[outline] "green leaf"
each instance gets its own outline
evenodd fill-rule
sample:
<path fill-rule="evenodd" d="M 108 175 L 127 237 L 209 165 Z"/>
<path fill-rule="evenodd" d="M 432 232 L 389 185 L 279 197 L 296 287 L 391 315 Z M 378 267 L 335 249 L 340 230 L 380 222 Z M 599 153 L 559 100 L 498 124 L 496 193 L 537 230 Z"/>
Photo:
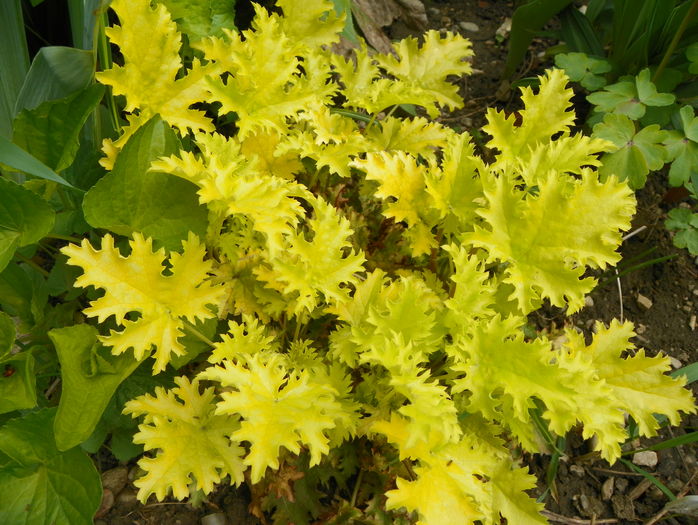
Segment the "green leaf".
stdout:
<path fill-rule="evenodd" d="M 55 219 L 55 213 L 48 203 L 31 191 L 6 179 L 0 178 L 0 272 L 4 269 L 12 258 L 17 248 L 35 243 L 49 233 L 53 227 Z"/>
<path fill-rule="evenodd" d="M 114 356 L 97 341 L 97 329 L 89 325 L 83 324 L 70 327 L 50 330 L 49 335 L 55 346 L 61 364 L 63 387 L 57 414 L 54 423 L 54 429 L 56 444 L 59 450 L 67 450 L 83 442 L 91 435 L 100 419 L 104 410 L 120 383 L 134 371 L 140 363 L 130 355 Z"/>
<path fill-rule="evenodd" d="M 591 103 L 597 106 L 596 111 L 626 115 L 632 119 L 637 120 L 644 116 L 648 106 L 653 107 L 669 106 L 675 101 L 675 95 L 667 93 L 658 93 L 655 85 L 651 82 L 649 69 L 643 69 L 632 81 L 628 80 L 607 86 L 603 91 L 591 94 L 587 98 Z"/>
<path fill-rule="evenodd" d="M 584 53 L 568 53 L 555 55 L 555 63 L 557 67 L 564 69 L 571 81 L 579 82 L 585 88 L 590 91 L 595 91 L 606 85 L 606 79 L 601 75 L 610 71 L 611 67 L 610 63 L 605 60 L 592 57 Z"/>
<path fill-rule="evenodd" d="M 698 74 L 698 42 L 697 42 L 690 45 L 686 50 L 686 56 L 690 63 L 689 68 L 689 72 L 693 74 Z"/>
<path fill-rule="evenodd" d="M 6 312 L 13 316 L 20 318 L 25 327 L 32 327 L 39 323 L 43 320 L 44 310 L 48 301 L 48 293 L 45 281 L 37 270 L 26 265 L 13 264 L 8 265 L 0 274 L 0 304 Z"/>
<path fill-rule="evenodd" d="M 0 163 L 33 176 L 56 182 L 73 189 L 78 190 L 50 168 L 24 150 L 3 137 L 4 136 L 0 136 Z"/>
<path fill-rule="evenodd" d="M 0 358 L 9 353 L 14 343 L 16 335 L 16 331 L 15 324 L 11 317 L 7 313 L 0 311 Z"/>
<path fill-rule="evenodd" d="M 101 500 L 102 493 L 99 475 L 87 454 L 76 448 L 61 454 L 56 447 L 51 430 L 55 409 L 44 409 L 10 421 L 0 430 L 0 451 L 13 460 L 0 468 L 0 523 L 19 525 L 49 524 L 54 525 L 91 525 Z"/>
<path fill-rule="evenodd" d="M 336 14 L 345 14 L 345 26 L 341 34 L 346 39 L 355 44 L 360 45 L 360 40 L 355 28 L 354 21 L 351 10 L 352 2 L 351 0 L 332 0 Z"/>
<path fill-rule="evenodd" d="M 33 408 L 37 404 L 36 390 L 35 359 L 30 351 L 26 351 L 16 354 L 10 354 L 0 360 L 0 396 L 0 414 L 11 412 L 17 410 Z"/>
<path fill-rule="evenodd" d="M 21 4 L 21 0 L 8 0 L 3 3 L 3 10 L 0 19 L 0 69 L 0 77 L 0 137 L 10 139 L 12 132 L 12 120 L 15 114 L 14 109 L 16 101 L 21 89 L 23 81 L 29 67 L 29 57 L 25 35 Z"/>
<path fill-rule="evenodd" d="M 47 101 L 32 110 L 23 110 L 16 118 L 14 123 L 13 142 L 28 152 L 55 171 L 60 172 L 72 164 L 78 149 L 80 132 L 88 117 L 99 103 L 104 92 L 104 86 L 95 84 L 63 99 Z"/>
<path fill-rule="evenodd" d="M 600 171 L 603 176 L 616 175 L 621 180 L 627 179 L 631 188 L 636 189 L 643 187 L 646 181 L 646 177 L 650 170 L 659 170 L 664 165 L 666 158 L 666 148 L 661 144 L 667 138 L 667 132 L 660 130 L 659 125 L 650 125 L 635 133 L 635 125 L 626 115 L 607 113 L 602 122 L 594 126 L 592 137 L 611 141 L 620 149 L 603 155 Z"/>
<path fill-rule="evenodd" d="M 170 250 L 181 249 L 181 241 L 186 239 L 190 231 L 203 239 L 207 225 L 207 208 L 200 205 L 197 194 L 198 187 L 188 181 L 167 174 L 149 172 L 151 162 L 162 156 L 172 155 L 179 150 L 179 142 L 174 131 L 158 117 L 153 117 L 130 138 L 119 155 L 112 171 L 104 177 L 87 193 L 83 202 L 83 208 L 87 222 L 95 228 L 105 228 L 118 234 L 130 236 L 134 232 L 141 232 L 147 237 L 151 237 Z"/>
<path fill-rule="evenodd" d="M 94 56 L 92 52 L 61 46 L 48 46 L 40 49 L 34 58 L 25 79 L 14 108 L 14 116 L 24 109 L 33 109 L 48 100 L 60 99 L 86 87 L 92 82 L 94 74 Z"/>
<path fill-rule="evenodd" d="M 97 18 L 101 16 L 104 8 L 100 8 L 102 0 L 68 0 L 68 7 L 69 11 L 73 45 L 77 48 L 88 50 L 92 50 L 94 45 L 94 33 L 97 22 Z"/>
<path fill-rule="evenodd" d="M 687 248 L 691 254 L 698 255 L 698 213 L 692 213 L 691 210 L 684 208 L 674 208 L 668 214 L 668 218 L 665 222 L 665 227 L 669 230 L 676 230 L 673 240 L 674 245 L 679 248 Z"/>
<path fill-rule="evenodd" d="M 676 377 L 680 375 L 686 376 L 686 380 L 687 384 L 694 383 L 692 382 L 698 381 L 698 362 L 692 363 L 674 371 L 669 374 L 673 377 Z"/>
<path fill-rule="evenodd" d="M 188 35 L 190 42 L 195 42 L 204 38 L 213 36 L 218 37 L 224 37 L 223 29 L 236 30 L 234 17 L 236 0 L 157 0 L 167 8 L 180 31 Z"/>
<path fill-rule="evenodd" d="M 533 0 L 515 9 L 513 14 L 508 53 L 504 73 L 504 77 L 510 77 L 527 52 L 529 45 L 536 34 L 549 20 L 572 2 L 572 0 Z"/>

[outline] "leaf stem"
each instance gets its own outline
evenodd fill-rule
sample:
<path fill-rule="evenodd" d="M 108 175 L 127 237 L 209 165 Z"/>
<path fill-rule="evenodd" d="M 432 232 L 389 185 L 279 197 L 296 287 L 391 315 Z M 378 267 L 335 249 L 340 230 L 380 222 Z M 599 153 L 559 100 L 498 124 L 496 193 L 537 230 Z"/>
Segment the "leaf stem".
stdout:
<path fill-rule="evenodd" d="M 184 328 L 192 335 L 212 348 L 215 348 L 215 344 L 207 337 L 192 325 L 192 324 L 185 320 L 183 323 Z"/>
<path fill-rule="evenodd" d="M 16 251 L 15 255 L 18 259 L 32 267 L 46 277 L 48 277 L 49 273 L 48 271 L 41 267 L 35 262 L 31 259 Z"/>
<path fill-rule="evenodd" d="M 674 52 L 680 40 L 692 19 L 698 11 L 698 0 L 694 0 L 688 12 L 682 21 L 679 27 L 675 33 L 663 57 L 652 78 L 652 82 L 655 83 L 665 68 Z"/>

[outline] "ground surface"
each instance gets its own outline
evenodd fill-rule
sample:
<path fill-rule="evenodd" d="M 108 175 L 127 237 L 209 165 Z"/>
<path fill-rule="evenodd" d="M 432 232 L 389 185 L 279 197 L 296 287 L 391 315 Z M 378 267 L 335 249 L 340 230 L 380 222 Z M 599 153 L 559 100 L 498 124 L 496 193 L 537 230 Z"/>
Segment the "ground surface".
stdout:
<path fill-rule="evenodd" d="M 589 334 L 596 320 L 606 323 L 621 316 L 634 322 L 638 332 L 636 343 L 653 355 L 661 351 L 672 357 L 676 367 L 698 361 L 698 339 L 690 321 L 698 312 L 698 266 L 688 253 L 674 248 L 667 232 L 662 226 L 666 211 L 677 204 L 668 202 L 662 176 L 655 176 L 638 195 L 638 213 L 632 229 L 644 228 L 622 244 L 622 251 L 625 261 L 654 248 L 644 261 L 674 254 L 673 259 L 632 272 L 620 278 L 621 294 L 615 279 L 593 292 L 588 307 L 571 320 Z M 611 466 L 589 455 L 588 444 L 573 434 L 568 441 L 566 455 L 561 461 L 552 493 L 548 491 L 544 499 L 550 523 L 588 524 L 649 523 L 669 500 L 656 487 L 620 463 Z M 514 93 L 502 84 L 501 74 L 506 56 L 506 41 L 497 40 L 496 32 L 511 13 L 511 6 L 500 0 L 425 1 L 430 28 L 458 31 L 472 40 L 475 53 L 473 75 L 462 81 L 462 92 L 467 103 L 461 111 L 441 118 L 442 122 L 461 129 L 473 130 L 481 127 L 487 106 L 515 110 Z M 135 473 L 135 466 L 118 467 L 108 475 L 119 480 L 110 490 L 113 504 L 101 514 L 98 525 L 191 525 L 245 525 L 259 522 L 247 514 L 248 494 L 230 489 L 221 490 L 198 510 L 181 503 L 138 505 L 130 479 Z M 645 467 L 676 494 L 698 494 L 698 469 L 695 447 L 679 447 L 658 452 L 656 467 Z M 520 69 L 519 76 L 528 76 L 541 73 L 547 61 L 541 54 L 545 46 L 536 42 Z M 546 494 L 546 473 L 550 460 L 548 455 L 523 458 L 540 480 L 535 496 Z M 563 325 L 563 316 L 551 310 L 532 319 L 540 329 L 553 330 Z M 682 426 L 665 431 L 656 441 L 690 432 L 698 428 L 698 417 L 684 418 Z M 405 28 L 398 23 L 388 30 L 394 38 L 405 36 Z M 659 523 L 689 524 L 689 520 L 663 517 Z"/>

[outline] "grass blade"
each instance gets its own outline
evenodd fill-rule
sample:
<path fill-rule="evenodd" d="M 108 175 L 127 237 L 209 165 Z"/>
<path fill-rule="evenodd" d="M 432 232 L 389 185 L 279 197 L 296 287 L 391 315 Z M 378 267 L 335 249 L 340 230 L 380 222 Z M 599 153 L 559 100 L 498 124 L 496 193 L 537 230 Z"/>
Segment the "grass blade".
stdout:
<path fill-rule="evenodd" d="M 24 29 L 20 0 L 8 0 L 3 3 L 2 17 L 0 16 L 0 68 L 0 76 L 0 136 L 8 139 L 11 138 L 15 103 L 19 94 L 29 66 L 29 58 Z"/>
<path fill-rule="evenodd" d="M 650 473 L 641 468 L 637 466 L 631 462 L 623 458 L 618 459 L 630 469 L 640 474 L 651 482 L 672 501 L 676 500 L 676 497 L 671 490 L 666 487 L 662 482 Z"/>

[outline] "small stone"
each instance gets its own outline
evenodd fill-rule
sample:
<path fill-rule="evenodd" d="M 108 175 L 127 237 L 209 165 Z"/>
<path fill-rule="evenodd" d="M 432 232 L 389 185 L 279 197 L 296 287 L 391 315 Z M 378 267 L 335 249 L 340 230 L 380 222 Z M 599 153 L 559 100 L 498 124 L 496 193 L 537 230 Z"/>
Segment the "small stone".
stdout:
<path fill-rule="evenodd" d="M 429 7 L 428 10 L 429 15 L 436 17 L 440 16 L 441 13 L 440 13 L 439 9 L 433 7 Z"/>
<path fill-rule="evenodd" d="M 692 311 L 692 307 L 688 305 L 683 305 L 682 308 L 685 312 L 690 313 Z"/>
<path fill-rule="evenodd" d="M 478 32 L 480 29 L 478 25 L 474 23 L 470 22 L 460 22 L 459 25 L 463 30 L 471 32 Z"/>
<path fill-rule="evenodd" d="M 225 513 L 213 513 L 205 516 L 201 519 L 201 525 L 227 525 L 227 521 Z"/>
<path fill-rule="evenodd" d="M 674 357 L 670 357 L 670 360 L 672 368 L 677 369 L 681 368 L 683 366 L 681 362 L 681 361 Z"/>
<path fill-rule="evenodd" d="M 602 485 L 601 493 L 603 501 L 609 501 L 613 494 L 614 486 L 614 482 L 615 478 L 610 476 Z"/>
<path fill-rule="evenodd" d="M 103 472 L 101 476 L 102 481 L 102 485 L 105 490 L 109 490 L 116 495 L 125 487 L 128 481 L 128 468 L 125 466 L 120 466 Z"/>
<path fill-rule="evenodd" d="M 586 296 L 585 299 L 585 307 L 593 307 L 594 305 L 594 301 L 592 297 L 590 296 Z"/>
<path fill-rule="evenodd" d="M 136 491 L 128 487 L 123 489 L 116 498 L 116 502 L 121 506 L 126 507 L 135 507 L 139 504 Z"/>
<path fill-rule="evenodd" d="M 694 314 L 693 316 L 692 314 L 689 320 L 689 328 L 693 331 L 697 330 L 696 329 L 697 316 Z"/>
<path fill-rule="evenodd" d="M 452 24 L 452 20 L 451 18 L 447 16 L 443 16 L 441 19 L 441 23 L 443 27 L 447 27 L 451 25 Z"/>
<path fill-rule="evenodd" d="M 578 465 L 570 465 L 569 470 L 576 475 L 580 477 L 584 477 L 585 473 L 584 468 Z"/>
<path fill-rule="evenodd" d="M 625 493 L 628 487 L 629 483 L 628 479 L 624 478 L 620 477 L 622 478 L 618 478 L 615 482 L 615 488 L 618 493 Z"/>
<path fill-rule="evenodd" d="M 698 287 L 697 287 L 692 290 L 693 295 L 694 295 L 698 296 Z"/>
<path fill-rule="evenodd" d="M 638 452 L 633 455 L 632 462 L 636 465 L 640 466 L 644 466 L 652 468 L 656 466 L 658 462 L 658 457 L 656 452 L 652 451 L 641 451 L 643 452 Z"/>
<path fill-rule="evenodd" d="M 639 335 L 644 334 L 647 328 L 644 324 L 638 323 L 635 329 L 637 335 L 638 334 Z"/>
<path fill-rule="evenodd" d="M 638 293 L 636 299 L 637 303 L 641 308 L 645 310 L 649 310 L 652 307 L 653 303 L 650 299 L 643 295 Z"/>
<path fill-rule="evenodd" d="M 503 39 L 507 37 L 511 30 L 512 22 L 511 18 L 507 17 L 504 21 L 499 27 L 496 31 L 496 36 Z"/>

